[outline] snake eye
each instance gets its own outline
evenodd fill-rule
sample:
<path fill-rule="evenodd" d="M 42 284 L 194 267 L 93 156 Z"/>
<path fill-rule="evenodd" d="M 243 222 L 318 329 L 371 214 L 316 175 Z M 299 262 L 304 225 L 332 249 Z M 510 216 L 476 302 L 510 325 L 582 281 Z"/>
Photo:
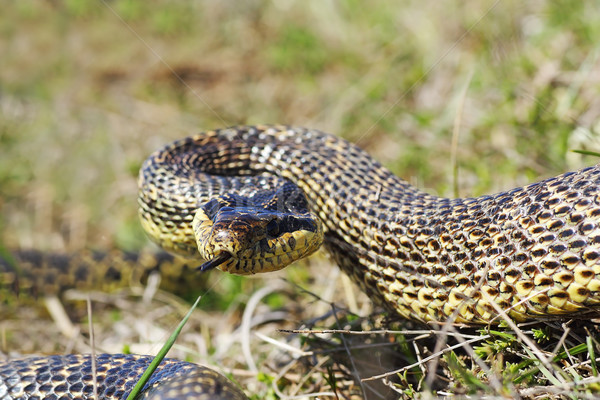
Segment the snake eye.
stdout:
<path fill-rule="evenodd" d="M 279 223 L 277 219 L 273 219 L 267 224 L 266 228 L 266 232 L 268 236 L 274 237 L 278 235 L 279 233 Z"/>

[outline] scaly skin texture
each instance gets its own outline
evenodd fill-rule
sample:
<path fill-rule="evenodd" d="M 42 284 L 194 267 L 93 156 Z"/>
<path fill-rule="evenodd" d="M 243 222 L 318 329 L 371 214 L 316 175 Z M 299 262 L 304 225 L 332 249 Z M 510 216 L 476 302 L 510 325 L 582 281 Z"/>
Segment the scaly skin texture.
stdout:
<path fill-rule="evenodd" d="M 404 317 L 426 322 L 451 320 L 472 324 L 498 323 L 499 309 L 518 321 L 583 314 L 600 304 L 600 166 L 595 166 L 494 195 L 472 198 L 452 199 L 436 197 L 420 191 L 394 175 L 359 148 L 337 137 L 314 130 L 281 126 L 234 127 L 207 132 L 169 144 L 146 161 L 140 173 L 140 214 L 144 227 L 152 238 L 167 248 L 192 255 L 197 252 L 192 223 L 199 202 L 228 192 L 243 196 L 275 188 L 287 182 L 297 185 L 306 197 L 310 208 L 323 222 L 325 246 L 339 265 L 371 298 Z"/>
<path fill-rule="evenodd" d="M 63 356 L 35 357 L 7 362 L 0 362 L 0 399 L 77 399 L 94 398 L 94 383 L 92 375 L 92 358 L 88 355 L 68 355 Z M 176 399 L 213 400 L 248 400 L 244 393 L 220 374 L 208 368 L 176 360 L 166 359 L 161 364 L 138 398 L 159 400 Z M 125 399 L 152 360 L 152 357 L 133 355 L 115 355 L 101 354 L 96 356 L 95 362 L 97 387 L 96 392 L 98 399 Z"/>
<path fill-rule="evenodd" d="M 97 252 L 84 250 L 67 254 L 42 252 L 37 250 L 22 250 L 12 252 L 9 257 L 0 257 L 0 304 L 33 302 L 42 297 L 50 295 L 59 295 L 70 289 L 111 291 L 116 289 L 145 283 L 149 274 L 155 272 L 161 275 L 161 289 L 186 297 L 197 292 L 205 278 L 195 270 L 201 263 L 196 260 L 185 260 L 166 253 L 133 253 L 116 250 L 105 252 Z"/>

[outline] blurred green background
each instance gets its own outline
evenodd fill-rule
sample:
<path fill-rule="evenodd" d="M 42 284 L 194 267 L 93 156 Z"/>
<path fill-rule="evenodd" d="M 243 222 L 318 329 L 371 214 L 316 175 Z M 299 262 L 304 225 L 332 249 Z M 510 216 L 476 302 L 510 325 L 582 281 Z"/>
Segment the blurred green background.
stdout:
<path fill-rule="evenodd" d="M 0 230 L 4 246 L 63 249 L 120 247 L 133 250 L 147 244 L 136 218 L 136 173 L 144 157 L 164 143 L 198 131 L 237 124 L 278 123 L 302 125 L 336 133 L 358 143 L 407 180 L 438 195 L 474 195 L 501 190 L 594 162 L 568 152 L 573 149 L 598 149 L 600 73 L 599 63 L 600 3 L 579 1 L 398 1 L 376 0 L 367 4 L 353 0 L 325 1 L 137 1 L 125 0 L 103 1 L 3 1 L 0 22 Z M 452 131 L 459 132 L 457 149 L 453 154 Z M 452 157 L 457 157 L 458 181 L 454 181 Z"/>

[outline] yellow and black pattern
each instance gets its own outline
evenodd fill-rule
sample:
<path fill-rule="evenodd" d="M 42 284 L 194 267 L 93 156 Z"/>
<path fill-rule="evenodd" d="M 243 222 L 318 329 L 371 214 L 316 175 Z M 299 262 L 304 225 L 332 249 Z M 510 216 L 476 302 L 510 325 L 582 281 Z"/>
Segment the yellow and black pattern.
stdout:
<path fill-rule="evenodd" d="M 152 239 L 165 249 L 186 256 L 209 260 L 226 253 L 232 257 L 218 266 L 222 270 L 238 274 L 250 274 L 277 270 L 313 253 L 321 246 L 323 238 L 322 221 L 313 213 L 304 193 L 297 185 L 278 176 L 265 174 L 266 170 L 253 170 L 259 165 L 250 165 L 251 159 L 247 153 L 252 147 L 245 148 L 242 143 L 230 149 L 223 146 L 218 137 L 210 133 L 188 138 L 173 143 L 151 155 L 141 167 L 139 179 L 139 209 L 142 225 Z"/>
<path fill-rule="evenodd" d="M 205 260 L 212 260 L 225 254 L 228 258 L 218 266 L 221 270 L 243 275 L 275 271 L 311 254 L 321 246 L 323 238 L 322 225 L 317 217 L 308 211 L 307 205 L 302 205 L 302 211 L 277 210 L 277 201 L 256 199 L 251 206 L 245 204 L 247 198 L 240 198 L 236 196 L 225 195 L 218 197 L 220 201 L 212 200 L 197 210 L 193 223 L 198 252 Z M 283 190 L 272 191 L 274 197 L 283 196 Z"/>
<path fill-rule="evenodd" d="M 125 399 L 152 360 L 153 357 L 121 354 L 117 355 L 100 354 L 96 356 L 93 368 L 91 355 L 75 355 L 40 357 L 35 357 L 7 362 L 0 362 L 0 399 L 92 399 L 96 393 L 98 399 Z M 243 392 L 223 376 L 211 369 L 197 365 L 176 360 L 164 359 L 141 393 L 138 399 L 155 399 L 166 400 L 170 399 L 221 400 L 248 400 Z M 94 382 L 93 371 L 94 366 L 97 373 Z"/>
<path fill-rule="evenodd" d="M 439 198 L 420 191 L 394 175 L 359 148 L 337 137 L 314 130 L 281 126 L 234 127 L 207 132 L 172 143 L 150 157 L 140 171 L 140 213 L 143 225 L 151 237 L 166 248 L 194 256 L 198 252 L 192 224 L 196 210 L 212 197 L 229 193 L 242 196 L 273 189 L 290 182 L 300 188 L 311 210 L 322 221 L 325 245 L 339 265 L 374 299 L 402 316 L 423 321 L 444 321 L 453 316 L 458 323 L 489 323 L 503 310 L 518 321 L 587 312 L 600 302 L 600 166 L 595 166 L 494 195 L 460 199 Z"/>
<path fill-rule="evenodd" d="M 196 271 L 200 263 L 195 260 L 188 260 L 163 252 L 145 252 L 139 253 L 116 250 L 106 252 L 86 250 L 68 253 L 44 252 L 37 250 L 17 250 L 0 258 L 0 304 L 16 302 L 20 303 L 31 302 L 48 295 L 59 295 L 70 289 L 108 291 L 113 291 L 120 288 L 145 284 L 150 273 L 159 273 L 161 277 L 160 285 L 163 290 L 179 294 L 184 298 L 198 292 L 205 278 Z"/>

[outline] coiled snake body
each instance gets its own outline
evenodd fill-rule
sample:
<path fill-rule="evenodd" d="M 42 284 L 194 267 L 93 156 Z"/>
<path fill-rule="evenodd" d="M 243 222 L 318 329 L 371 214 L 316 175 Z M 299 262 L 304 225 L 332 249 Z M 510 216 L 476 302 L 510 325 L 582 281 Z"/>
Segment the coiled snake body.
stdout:
<path fill-rule="evenodd" d="M 591 311 L 600 304 L 600 166 L 595 166 L 494 195 L 475 198 L 451 199 L 436 197 L 420 191 L 397 177 L 357 147 L 337 137 L 314 130 L 281 126 L 257 126 L 232 128 L 207 132 L 172 143 L 149 157 L 140 170 L 140 214 L 142 223 L 150 237 L 168 250 L 191 256 L 201 255 L 209 260 L 207 268 L 216 266 L 227 271 L 246 274 L 277 269 L 313 252 L 323 243 L 337 263 L 373 299 L 401 316 L 425 322 L 449 320 L 471 324 L 495 323 L 505 313 L 517 321 L 560 316 L 572 316 Z"/>
<path fill-rule="evenodd" d="M 356 281 L 369 296 L 401 316 L 422 321 L 444 321 L 448 319 L 471 324 L 488 324 L 503 310 L 517 321 L 585 312 L 600 302 L 600 166 L 595 166 L 494 195 L 475 198 L 452 199 L 436 197 L 418 190 L 394 175 L 359 148 L 337 137 L 310 129 L 262 126 L 234 128 L 208 132 L 173 143 L 148 160 L 140 173 L 140 213 L 144 227 L 155 240 L 167 248 L 187 254 L 198 252 L 193 223 L 196 211 L 213 196 L 229 195 L 252 196 L 259 190 L 275 191 L 291 182 L 306 196 L 308 206 L 323 224 L 325 246 L 341 268 Z M 252 268 L 227 265 L 223 269 L 238 273 L 251 273 L 274 269 L 257 261 Z M 309 238 L 320 245 L 318 228 L 308 229 Z M 274 201 L 277 208 L 300 195 L 287 195 L 283 201 Z M 235 252 L 230 245 L 225 251 Z"/>

